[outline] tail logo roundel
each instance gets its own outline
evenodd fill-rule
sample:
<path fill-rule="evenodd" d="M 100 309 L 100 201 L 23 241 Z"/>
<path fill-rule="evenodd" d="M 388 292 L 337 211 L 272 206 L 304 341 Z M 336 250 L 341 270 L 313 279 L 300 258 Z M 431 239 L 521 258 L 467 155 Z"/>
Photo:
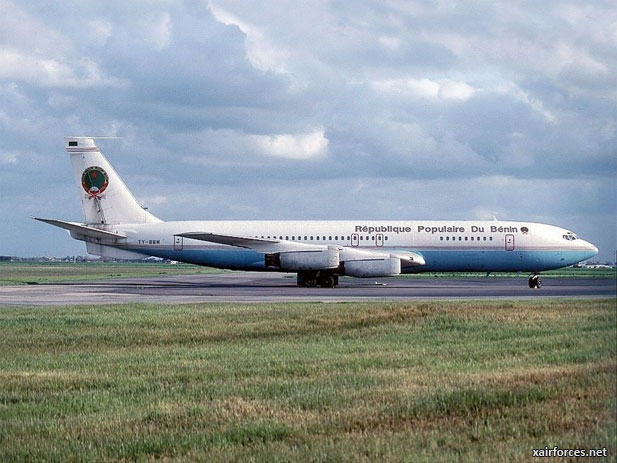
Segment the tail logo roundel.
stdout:
<path fill-rule="evenodd" d="M 81 179 L 82 186 L 88 195 L 95 198 L 100 196 L 107 188 L 109 181 L 108 175 L 101 167 L 95 166 L 91 166 L 84 170 Z"/>

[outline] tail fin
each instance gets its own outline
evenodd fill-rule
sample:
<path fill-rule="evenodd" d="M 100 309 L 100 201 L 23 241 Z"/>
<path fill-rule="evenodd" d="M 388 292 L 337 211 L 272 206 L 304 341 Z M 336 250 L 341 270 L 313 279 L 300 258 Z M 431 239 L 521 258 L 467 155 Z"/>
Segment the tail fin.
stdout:
<path fill-rule="evenodd" d="M 82 137 L 66 137 L 66 148 L 71 160 L 80 197 L 85 223 L 90 224 L 148 223 L 153 222 L 161 222 L 158 218 L 142 208 L 125 184 L 105 157 L 95 143 L 94 138 Z"/>

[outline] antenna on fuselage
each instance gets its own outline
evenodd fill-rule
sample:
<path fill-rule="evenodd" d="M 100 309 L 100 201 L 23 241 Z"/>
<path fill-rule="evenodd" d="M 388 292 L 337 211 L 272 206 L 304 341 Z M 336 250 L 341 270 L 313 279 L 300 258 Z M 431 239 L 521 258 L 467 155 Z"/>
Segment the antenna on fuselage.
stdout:
<path fill-rule="evenodd" d="M 64 139 L 94 139 L 120 139 L 124 137 L 119 136 L 65 136 Z"/>

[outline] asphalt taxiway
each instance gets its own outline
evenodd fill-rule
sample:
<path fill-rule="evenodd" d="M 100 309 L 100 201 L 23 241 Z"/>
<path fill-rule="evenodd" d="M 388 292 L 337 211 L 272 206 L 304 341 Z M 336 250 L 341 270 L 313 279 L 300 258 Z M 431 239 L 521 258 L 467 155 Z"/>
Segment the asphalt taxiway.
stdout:
<path fill-rule="evenodd" d="M 0 306 L 23 306 L 127 303 L 132 302 L 157 303 L 230 302 L 276 302 L 309 301 L 333 302 L 346 301 L 379 301 L 471 299 L 526 299 L 549 298 L 616 298 L 617 284 L 614 279 L 590 278 L 544 278 L 542 289 L 529 289 L 526 278 L 398 278 L 364 279 L 343 278 L 338 288 L 302 288 L 296 286 L 295 275 L 252 272 L 229 272 L 218 274 L 103 280 L 63 284 L 53 284 L 18 286 L 0 286 Z"/>

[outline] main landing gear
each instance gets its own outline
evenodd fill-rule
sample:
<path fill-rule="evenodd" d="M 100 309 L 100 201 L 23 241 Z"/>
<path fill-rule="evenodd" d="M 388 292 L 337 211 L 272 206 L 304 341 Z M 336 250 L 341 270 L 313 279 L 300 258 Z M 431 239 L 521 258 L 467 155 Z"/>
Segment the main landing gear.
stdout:
<path fill-rule="evenodd" d="M 318 285 L 325 288 L 332 288 L 338 285 L 339 281 L 338 275 L 336 275 L 324 272 L 298 272 L 297 277 L 297 285 L 303 287 L 315 287 Z"/>
<path fill-rule="evenodd" d="M 529 287 L 533 289 L 537 289 L 541 288 L 542 284 L 542 281 L 539 274 L 535 274 L 529 277 Z"/>

